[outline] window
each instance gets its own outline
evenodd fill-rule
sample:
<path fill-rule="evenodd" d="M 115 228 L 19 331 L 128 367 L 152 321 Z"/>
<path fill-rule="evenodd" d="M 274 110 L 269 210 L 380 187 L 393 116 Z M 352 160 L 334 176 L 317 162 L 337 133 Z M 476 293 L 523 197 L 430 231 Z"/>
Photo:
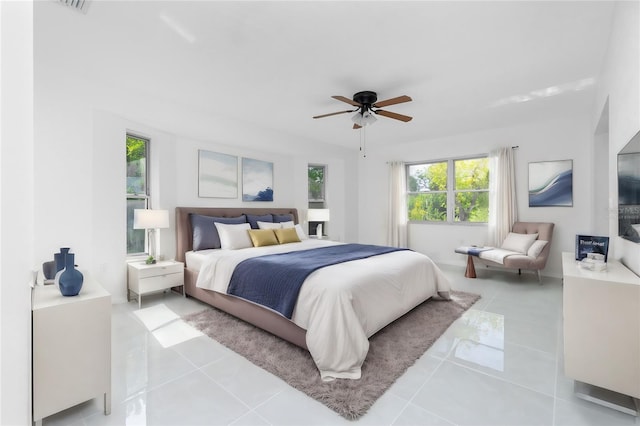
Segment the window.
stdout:
<path fill-rule="evenodd" d="M 309 164 L 308 167 L 308 205 L 309 209 L 322 209 L 327 207 L 326 204 L 325 190 L 327 165 Z M 322 223 L 324 228 L 324 234 L 327 234 L 327 227 L 325 222 L 308 221 L 308 234 L 316 234 L 317 226 Z"/>
<path fill-rule="evenodd" d="M 322 165 L 308 165 L 308 199 L 310 203 L 316 203 L 321 202 L 322 204 L 325 200 L 325 176 L 326 166 Z"/>
<path fill-rule="evenodd" d="M 456 159 L 428 163 L 412 164 L 407 166 L 407 201 L 408 217 L 409 221 L 484 223 L 488 222 L 489 206 L 489 169 L 487 156 L 478 158 Z"/>
<path fill-rule="evenodd" d="M 148 154 L 149 140 L 147 139 L 127 134 L 126 139 L 126 165 L 127 175 L 126 190 L 127 208 L 126 212 L 127 216 L 127 254 L 138 254 L 146 252 L 146 234 L 144 229 L 133 229 L 133 221 L 134 209 L 147 209 L 149 200 L 148 177 Z"/>

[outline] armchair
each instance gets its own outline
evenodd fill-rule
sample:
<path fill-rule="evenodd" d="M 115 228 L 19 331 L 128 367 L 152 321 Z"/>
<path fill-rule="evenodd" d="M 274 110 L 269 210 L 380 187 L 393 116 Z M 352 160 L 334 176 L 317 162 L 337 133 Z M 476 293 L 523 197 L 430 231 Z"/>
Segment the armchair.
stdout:
<path fill-rule="evenodd" d="M 489 252 L 480 253 L 480 257 L 475 257 L 478 261 L 488 267 L 493 266 L 508 269 L 518 269 L 518 275 L 523 270 L 529 270 L 536 271 L 540 284 L 542 284 L 542 279 L 541 272 L 545 267 L 550 251 L 554 226 L 554 223 L 534 222 L 516 222 L 512 228 L 512 233 L 523 234 L 538 234 L 537 240 L 548 241 L 542 250 L 535 258 L 523 253 L 514 254 L 504 257 L 503 264 L 489 259 Z"/>

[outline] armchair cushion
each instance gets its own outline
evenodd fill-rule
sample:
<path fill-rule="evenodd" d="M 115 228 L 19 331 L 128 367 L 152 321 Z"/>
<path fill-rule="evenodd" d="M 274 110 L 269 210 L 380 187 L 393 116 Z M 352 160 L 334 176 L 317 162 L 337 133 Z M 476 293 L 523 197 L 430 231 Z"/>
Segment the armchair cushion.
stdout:
<path fill-rule="evenodd" d="M 533 243 L 538 237 L 538 233 L 528 234 L 522 234 L 510 232 L 505 239 L 501 247 L 502 249 L 512 251 L 519 253 L 526 254 Z"/>
<path fill-rule="evenodd" d="M 535 240 L 527 252 L 527 256 L 534 258 L 537 258 L 540 254 L 548 242 L 549 241 L 541 240 Z"/>

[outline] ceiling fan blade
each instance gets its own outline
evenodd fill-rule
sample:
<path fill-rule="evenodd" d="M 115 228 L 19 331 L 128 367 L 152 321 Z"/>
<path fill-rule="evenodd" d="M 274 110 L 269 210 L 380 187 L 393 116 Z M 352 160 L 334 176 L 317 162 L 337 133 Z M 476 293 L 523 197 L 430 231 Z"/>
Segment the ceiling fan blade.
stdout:
<path fill-rule="evenodd" d="M 334 98 L 334 99 L 342 101 L 349 104 L 353 106 L 359 107 L 363 105 L 351 99 L 347 98 L 343 96 L 336 95 L 331 97 Z"/>
<path fill-rule="evenodd" d="M 412 120 L 412 117 L 396 113 L 383 110 L 373 110 L 374 113 L 377 114 L 390 118 L 398 120 L 405 122 Z"/>
<path fill-rule="evenodd" d="M 412 98 L 408 96 L 405 95 L 397 97 L 378 102 L 374 103 L 372 106 L 380 108 L 401 103 L 412 101 Z"/>
<path fill-rule="evenodd" d="M 361 126 L 356 123 L 354 123 L 353 128 L 355 130 L 362 128 L 362 126 Z"/>
<path fill-rule="evenodd" d="M 327 117 L 330 116 L 336 115 L 353 112 L 357 110 L 344 110 L 346 111 L 342 111 L 331 113 L 320 115 L 315 116 L 313 117 L 314 119 Z"/>

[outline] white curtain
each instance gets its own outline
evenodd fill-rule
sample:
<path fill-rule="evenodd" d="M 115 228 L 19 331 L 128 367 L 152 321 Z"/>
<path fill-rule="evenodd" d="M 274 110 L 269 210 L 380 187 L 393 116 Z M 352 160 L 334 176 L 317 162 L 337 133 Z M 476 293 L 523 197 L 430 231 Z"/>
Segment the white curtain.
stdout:
<path fill-rule="evenodd" d="M 490 191 L 488 239 L 490 246 L 500 247 L 507 235 L 511 230 L 512 226 L 517 220 L 517 211 L 515 177 L 515 166 L 514 161 L 513 148 L 509 147 L 503 147 L 495 150 L 490 153 Z"/>
<path fill-rule="evenodd" d="M 389 192 L 388 215 L 387 245 L 395 247 L 407 248 L 407 220 L 406 197 L 406 187 L 405 162 L 395 161 L 389 163 Z"/>

